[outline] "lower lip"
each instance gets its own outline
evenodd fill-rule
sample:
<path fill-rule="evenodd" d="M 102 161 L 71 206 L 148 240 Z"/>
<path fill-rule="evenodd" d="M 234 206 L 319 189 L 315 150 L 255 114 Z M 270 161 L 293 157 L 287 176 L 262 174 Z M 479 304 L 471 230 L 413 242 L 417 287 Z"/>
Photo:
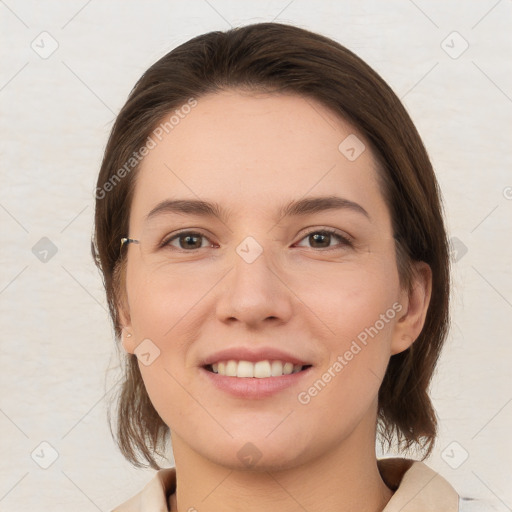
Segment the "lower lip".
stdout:
<path fill-rule="evenodd" d="M 310 373 L 312 366 L 302 371 L 295 373 L 278 377 L 258 378 L 244 378 L 225 376 L 214 373 L 202 368 L 200 370 L 217 388 L 236 397 L 247 399 L 259 399 L 272 396 L 283 390 L 298 384 L 305 375 Z"/>

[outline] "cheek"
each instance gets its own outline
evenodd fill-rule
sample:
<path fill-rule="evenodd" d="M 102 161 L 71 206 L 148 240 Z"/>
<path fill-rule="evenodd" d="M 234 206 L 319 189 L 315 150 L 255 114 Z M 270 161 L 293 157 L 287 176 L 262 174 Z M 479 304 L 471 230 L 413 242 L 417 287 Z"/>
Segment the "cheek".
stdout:
<path fill-rule="evenodd" d="M 335 270 L 331 269 L 327 272 L 314 272 L 300 276 L 293 284 L 293 288 L 327 329 L 325 334 L 330 340 L 331 348 L 343 348 L 347 341 L 355 339 L 361 334 L 360 338 L 364 339 L 366 330 L 376 326 L 381 338 L 389 337 L 396 315 L 396 303 L 400 297 L 400 289 L 398 273 L 394 259 L 386 254 L 381 254 L 366 260 L 338 265 Z"/>
<path fill-rule="evenodd" d="M 329 326 L 323 338 L 326 350 L 326 357 L 322 365 L 320 378 L 310 383 L 311 387 L 305 390 L 304 402 L 310 400 L 326 411 L 331 421 L 335 423 L 340 421 L 339 416 L 340 410 L 349 412 L 354 421 L 361 417 L 376 397 L 389 360 L 393 330 L 403 306 L 398 302 L 399 294 L 398 273 L 392 259 L 388 262 L 384 259 L 372 265 L 348 268 L 335 274 L 331 273 L 328 279 L 315 281 L 319 286 L 316 293 L 312 293 L 311 288 L 305 288 L 298 293 L 321 320 L 322 326 Z"/>
<path fill-rule="evenodd" d="M 191 274 L 178 273 L 172 278 L 163 280 L 150 273 L 146 273 L 134 262 L 127 270 L 127 292 L 133 331 L 137 342 L 144 346 L 151 355 L 151 364 L 143 365 L 144 357 L 139 358 L 139 366 L 146 390 L 154 407 L 167 424 L 174 424 L 181 417 L 185 418 L 190 414 L 197 414 L 195 404 L 185 390 L 191 388 L 190 377 L 186 371 L 188 348 L 200 334 L 205 318 L 201 309 L 201 300 L 218 279 L 213 276 L 202 275 L 196 272 Z"/>
<path fill-rule="evenodd" d="M 178 340 L 177 334 L 182 326 L 187 323 L 189 314 L 215 282 L 215 276 L 207 275 L 200 272 L 181 272 L 174 270 L 163 273 L 145 271 L 135 260 L 127 269 L 127 292 L 132 324 L 135 332 L 141 337 L 155 338 L 159 340 L 168 339 Z"/>

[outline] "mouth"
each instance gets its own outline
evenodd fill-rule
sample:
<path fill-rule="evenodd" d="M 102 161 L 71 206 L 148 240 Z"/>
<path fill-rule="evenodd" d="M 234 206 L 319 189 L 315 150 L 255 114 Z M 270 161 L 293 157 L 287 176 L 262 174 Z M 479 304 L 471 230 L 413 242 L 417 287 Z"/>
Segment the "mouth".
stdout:
<path fill-rule="evenodd" d="M 228 359 L 200 366 L 200 375 L 205 378 L 205 382 L 224 393 L 238 399 L 249 400 L 256 400 L 268 398 L 275 396 L 287 389 L 300 389 L 304 386 L 303 382 L 313 370 L 313 364 L 301 364 L 297 361 L 287 361 L 272 359 L 252 361 Z"/>
<path fill-rule="evenodd" d="M 274 377 L 281 377 L 297 373 L 303 372 L 310 368 L 312 365 L 293 364 L 293 362 L 280 360 L 263 360 L 254 362 L 245 360 L 235 360 L 231 359 L 204 365 L 203 368 L 208 372 L 222 376 L 229 377 L 262 379 Z"/>

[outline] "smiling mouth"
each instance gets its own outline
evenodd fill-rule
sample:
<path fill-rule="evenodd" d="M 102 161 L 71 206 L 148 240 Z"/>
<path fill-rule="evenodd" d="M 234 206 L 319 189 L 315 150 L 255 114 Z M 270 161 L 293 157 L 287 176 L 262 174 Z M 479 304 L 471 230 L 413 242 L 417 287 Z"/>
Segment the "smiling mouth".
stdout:
<path fill-rule="evenodd" d="M 222 376 L 244 378 L 262 378 L 279 377 L 303 371 L 311 367 L 313 365 L 300 365 L 289 362 L 277 360 L 265 360 L 254 362 L 243 360 L 226 360 L 211 364 L 205 365 L 203 368 L 212 373 L 217 374 Z"/>

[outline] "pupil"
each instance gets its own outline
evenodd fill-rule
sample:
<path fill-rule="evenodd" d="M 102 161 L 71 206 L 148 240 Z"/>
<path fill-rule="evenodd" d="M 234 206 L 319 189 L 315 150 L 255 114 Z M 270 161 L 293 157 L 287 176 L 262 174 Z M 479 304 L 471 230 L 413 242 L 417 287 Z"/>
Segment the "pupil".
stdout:
<path fill-rule="evenodd" d="M 318 242 L 319 238 L 322 239 L 327 239 L 327 246 L 329 246 L 329 239 L 330 235 L 328 234 L 313 234 L 315 235 L 311 235 L 315 243 Z"/>
<path fill-rule="evenodd" d="M 194 239 L 199 240 L 200 237 L 199 236 L 187 235 L 183 237 L 181 237 L 185 239 L 185 243 L 186 247 L 198 248 L 197 247 L 197 241 L 194 245 L 193 241 Z M 199 248 L 200 246 L 201 245 L 199 241 Z M 190 245 L 189 242 L 192 241 L 192 242 Z M 183 249 L 183 245 L 182 243 L 182 247 Z"/>

